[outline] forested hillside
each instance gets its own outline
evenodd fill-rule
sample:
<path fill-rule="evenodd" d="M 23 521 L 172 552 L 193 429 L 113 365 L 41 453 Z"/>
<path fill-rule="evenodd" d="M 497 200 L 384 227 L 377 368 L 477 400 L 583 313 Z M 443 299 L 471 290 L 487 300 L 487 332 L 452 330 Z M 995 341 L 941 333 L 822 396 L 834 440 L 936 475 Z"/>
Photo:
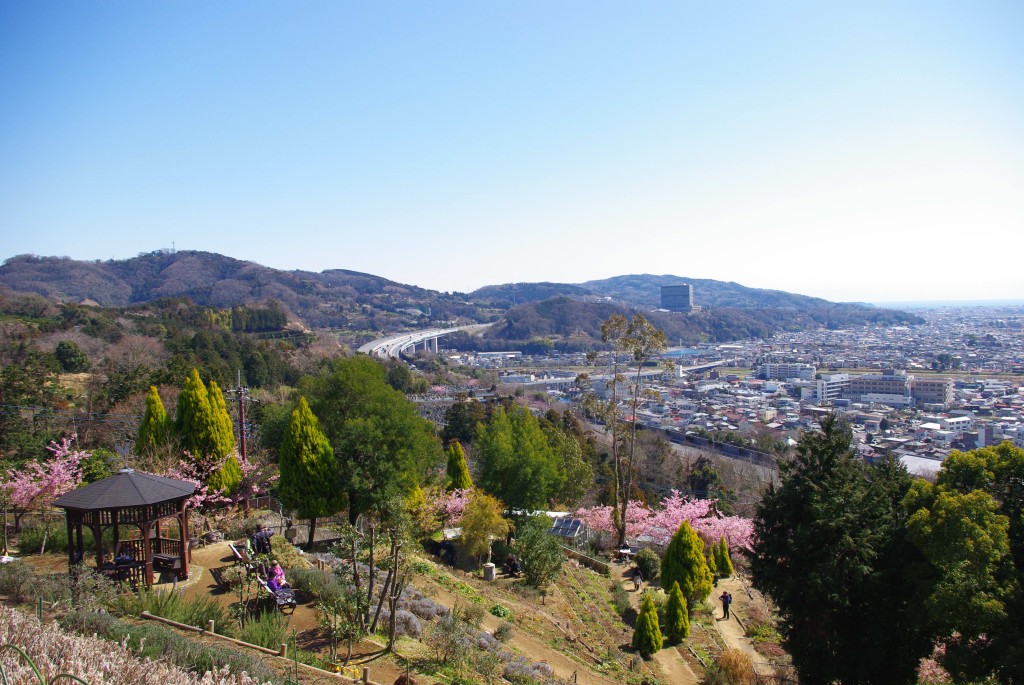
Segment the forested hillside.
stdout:
<path fill-rule="evenodd" d="M 74 302 L 91 301 L 103 306 L 123 306 L 172 297 L 187 297 L 198 305 L 220 307 L 276 300 L 311 328 L 357 327 L 374 329 L 399 328 L 422 317 L 411 310 L 422 312 L 425 324 L 428 320 L 464 319 L 477 322 L 485 312 L 456 296 L 402 284 L 372 275 L 339 269 L 316 273 L 304 271 L 282 271 L 216 254 L 193 251 L 166 252 L 158 251 L 123 260 L 84 262 L 62 257 L 19 256 L 8 259 L 0 268 L 0 284 L 14 291 Z"/>
<path fill-rule="evenodd" d="M 93 303 L 106 307 L 124 307 L 169 298 L 186 298 L 200 307 L 227 308 L 237 305 L 264 305 L 271 300 L 296 327 L 342 329 L 350 342 L 357 343 L 398 331 L 437 325 L 498 321 L 484 338 L 456 337 L 452 343 L 459 348 L 524 348 L 539 337 L 564 350 L 600 347 L 600 324 L 613 313 L 644 312 L 675 343 L 719 342 L 752 337 L 767 337 L 779 331 L 871 325 L 919 324 L 922 320 L 908 313 L 857 304 L 839 303 L 779 291 L 748 288 L 735 283 L 670 276 L 628 275 L 580 284 L 522 283 L 488 286 L 469 294 L 437 292 L 362 273 L 340 269 L 321 272 L 282 271 L 212 253 L 158 251 L 129 259 L 87 263 L 61 257 L 17 256 L 0 265 L 0 285 L 16 292 L 37 294 L 60 302 Z M 660 305 L 660 286 L 686 282 L 693 286 L 695 302 L 705 310 L 691 313 L 654 312 Z"/>

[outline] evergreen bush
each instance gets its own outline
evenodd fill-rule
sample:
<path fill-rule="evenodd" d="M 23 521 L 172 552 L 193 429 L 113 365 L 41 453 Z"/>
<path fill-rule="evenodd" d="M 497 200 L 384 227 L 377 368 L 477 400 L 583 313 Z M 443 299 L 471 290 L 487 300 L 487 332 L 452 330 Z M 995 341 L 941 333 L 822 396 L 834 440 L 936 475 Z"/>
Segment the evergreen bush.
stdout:
<path fill-rule="evenodd" d="M 643 579 L 649 582 L 652 581 L 659 575 L 661 567 L 661 559 L 655 551 L 649 548 L 643 548 L 637 554 L 635 558 L 635 562 L 642 575 Z"/>
<path fill-rule="evenodd" d="M 632 645 L 644 659 L 648 659 L 662 648 L 664 642 L 658 621 L 657 610 L 651 597 L 645 595 L 640 611 L 633 636 Z"/>
<path fill-rule="evenodd" d="M 674 582 L 670 591 L 665 612 L 666 636 L 671 643 L 678 643 L 689 636 L 690 630 L 687 605 L 677 582 Z"/>
<path fill-rule="evenodd" d="M 678 582 L 681 590 L 690 607 L 705 600 L 710 592 L 713 580 L 704 553 L 704 544 L 687 521 L 683 521 L 669 543 L 661 568 L 663 587 L 671 587 L 673 582 Z"/>

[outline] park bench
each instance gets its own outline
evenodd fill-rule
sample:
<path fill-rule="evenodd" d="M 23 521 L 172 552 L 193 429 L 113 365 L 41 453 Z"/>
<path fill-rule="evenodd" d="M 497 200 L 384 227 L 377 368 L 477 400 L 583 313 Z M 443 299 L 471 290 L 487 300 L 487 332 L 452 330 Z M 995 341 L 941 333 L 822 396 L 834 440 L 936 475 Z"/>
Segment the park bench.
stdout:
<path fill-rule="evenodd" d="M 294 611 L 297 606 L 297 602 L 294 591 L 287 588 L 275 591 L 270 589 L 265 580 L 257 575 L 257 581 L 261 590 L 266 592 L 275 602 L 277 610 L 283 613 L 286 608 Z"/>

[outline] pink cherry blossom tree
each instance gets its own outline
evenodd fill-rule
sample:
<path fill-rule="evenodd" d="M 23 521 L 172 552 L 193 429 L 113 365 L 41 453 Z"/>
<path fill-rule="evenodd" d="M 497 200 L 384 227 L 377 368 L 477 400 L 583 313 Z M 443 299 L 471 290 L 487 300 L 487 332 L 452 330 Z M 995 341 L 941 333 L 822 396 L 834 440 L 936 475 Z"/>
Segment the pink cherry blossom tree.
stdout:
<path fill-rule="evenodd" d="M 444 525 L 457 525 L 461 520 L 465 508 L 472 496 L 472 488 L 465 489 L 457 489 L 445 494 L 441 499 L 439 505 L 439 515 Z"/>
<path fill-rule="evenodd" d="M 72 445 L 77 436 L 73 435 L 58 442 L 52 442 L 46 448 L 50 455 L 42 460 L 28 463 L 19 469 L 9 469 L 0 483 L 4 500 L 9 503 L 15 517 L 15 531 L 19 533 L 23 516 L 30 510 L 45 509 L 51 506 L 55 499 L 77 487 L 82 481 L 81 461 L 90 455 L 86 451 L 73 450 Z"/>
<path fill-rule="evenodd" d="M 627 509 L 627 525 L 632 537 L 650 536 L 656 544 L 666 545 L 684 520 L 709 544 L 718 542 L 724 536 L 731 550 L 744 551 L 749 548 L 753 537 L 753 525 L 750 519 L 734 516 L 723 516 L 716 510 L 716 500 L 687 498 L 674 489 L 668 496 L 662 499 L 657 510 L 653 510 L 646 505 L 630 500 Z M 575 516 L 585 522 L 593 533 L 603 540 L 610 540 L 616 532 L 613 520 L 613 507 L 603 505 L 576 510 Z"/>

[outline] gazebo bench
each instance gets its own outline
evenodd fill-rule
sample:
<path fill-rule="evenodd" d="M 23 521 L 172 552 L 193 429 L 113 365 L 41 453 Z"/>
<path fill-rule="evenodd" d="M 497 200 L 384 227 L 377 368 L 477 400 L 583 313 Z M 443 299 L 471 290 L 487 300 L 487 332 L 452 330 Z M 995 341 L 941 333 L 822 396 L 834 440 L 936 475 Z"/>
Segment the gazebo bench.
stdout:
<path fill-rule="evenodd" d="M 155 553 L 157 554 L 153 554 L 153 562 L 154 568 L 159 568 L 163 570 L 171 570 L 176 571 L 181 570 L 182 565 L 180 556 L 169 554 Z"/>

